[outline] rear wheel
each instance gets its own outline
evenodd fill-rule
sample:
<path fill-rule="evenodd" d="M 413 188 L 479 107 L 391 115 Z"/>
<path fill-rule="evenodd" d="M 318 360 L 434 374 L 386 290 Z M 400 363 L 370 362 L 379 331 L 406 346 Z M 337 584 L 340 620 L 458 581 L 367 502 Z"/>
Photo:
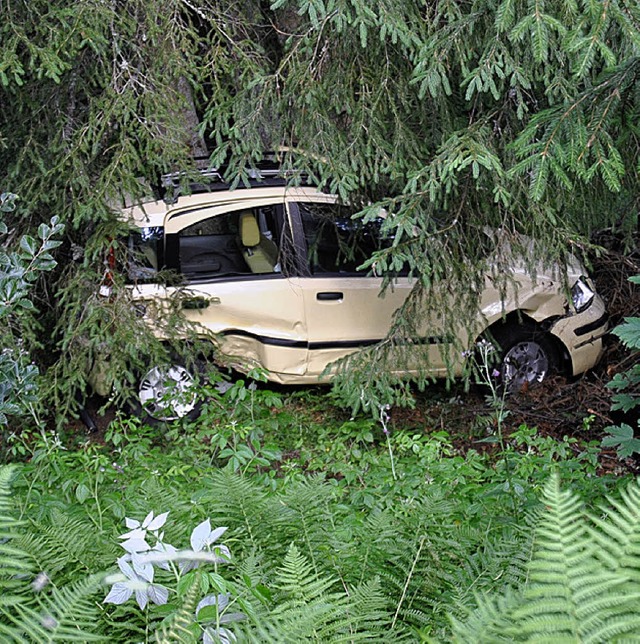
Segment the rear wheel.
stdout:
<path fill-rule="evenodd" d="M 177 364 L 166 366 L 154 366 L 142 376 L 138 384 L 137 401 L 140 412 L 155 421 L 170 421 L 182 418 L 196 418 L 199 412 L 199 403 L 195 378 L 183 365 Z"/>
<path fill-rule="evenodd" d="M 541 382 L 558 368 L 559 362 L 559 355 L 551 339 L 541 330 L 533 326 L 511 325 L 492 330 L 492 335 L 499 347 L 500 355 L 499 369 L 501 378 L 508 391 L 516 392 L 533 384 Z"/>

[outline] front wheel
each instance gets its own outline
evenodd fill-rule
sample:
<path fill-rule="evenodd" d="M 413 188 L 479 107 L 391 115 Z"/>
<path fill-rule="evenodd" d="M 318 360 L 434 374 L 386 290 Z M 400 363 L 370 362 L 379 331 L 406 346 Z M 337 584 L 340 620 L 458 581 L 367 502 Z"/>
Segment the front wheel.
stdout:
<path fill-rule="evenodd" d="M 558 369 L 558 353 L 551 339 L 541 330 L 531 326 L 520 326 L 510 325 L 493 331 L 492 335 L 500 350 L 500 362 L 498 367 L 502 381 L 509 392 L 516 392 L 536 383 L 542 382 L 551 373 Z"/>
<path fill-rule="evenodd" d="M 140 411 L 154 421 L 170 421 L 182 418 L 196 418 L 199 410 L 199 404 L 195 377 L 180 363 L 167 366 L 155 366 L 145 373 L 139 381 L 137 395 Z"/>

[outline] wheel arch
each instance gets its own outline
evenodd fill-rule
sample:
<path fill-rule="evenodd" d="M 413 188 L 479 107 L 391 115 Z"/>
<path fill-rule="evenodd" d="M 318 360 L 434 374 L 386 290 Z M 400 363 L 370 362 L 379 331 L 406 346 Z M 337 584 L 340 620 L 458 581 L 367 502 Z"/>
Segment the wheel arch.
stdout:
<path fill-rule="evenodd" d="M 551 317 L 539 322 L 522 310 L 513 310 L 504 316 L 493 321 L 482 333 L 476 342 L 491 335 L 496 331 L 511 325 L 520 326 L 543 333 L 553 345 L 556 350 L 559 361 L 558 369 L 562 375 L 571 375 L 573 372 L 573 362 L 566 346 L 561 339 L 551 332 L 550 329 L 558 317 Z"/>

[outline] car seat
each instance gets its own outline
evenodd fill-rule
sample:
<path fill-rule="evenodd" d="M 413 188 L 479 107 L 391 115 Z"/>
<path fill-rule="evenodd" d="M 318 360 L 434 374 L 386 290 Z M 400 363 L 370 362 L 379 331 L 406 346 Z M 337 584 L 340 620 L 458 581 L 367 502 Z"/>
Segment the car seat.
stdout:
<path fill-rule="evenodd" d="M 275 272 L 275 268 L 277 263 L 278 249 L 276 244 L 261 233 L 256 218 L 252 212 L 245 212 L 240 215 L 240 233 L 243 256 L 252 273 L 270 273 Z"/>

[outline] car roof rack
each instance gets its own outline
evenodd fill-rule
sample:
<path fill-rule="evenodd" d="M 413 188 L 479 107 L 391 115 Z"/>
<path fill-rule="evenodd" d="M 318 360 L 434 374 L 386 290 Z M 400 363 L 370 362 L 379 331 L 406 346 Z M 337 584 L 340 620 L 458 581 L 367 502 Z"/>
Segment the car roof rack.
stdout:
<path fill-rule="evenodd" d="M 231 186 L 230 182 L 225 181 L 224 176 L 229 166 L 225 165 L 213 168 L 205 166 L 209 161 L 209 157 L 195 157 L 195 163 L 201 168 L 191 171 L 177 171 L 161 175 L 159 184 L 156 189 L 157 197 L 168 203 L 174 203 L 181 194 L 192 194 L 228 190 Z M 248 183 L 241 181 L 237 184 L 236 189 L 287 185 L 292 177 L 296 177 L 304 181 L 308 181 L 308 175 L 295 169 L 283 170 L 280 164 L 273 159 L 277 153 L 267 153 L 264 159 L 256 162 L 254 166 L 246 169 Z"/>

